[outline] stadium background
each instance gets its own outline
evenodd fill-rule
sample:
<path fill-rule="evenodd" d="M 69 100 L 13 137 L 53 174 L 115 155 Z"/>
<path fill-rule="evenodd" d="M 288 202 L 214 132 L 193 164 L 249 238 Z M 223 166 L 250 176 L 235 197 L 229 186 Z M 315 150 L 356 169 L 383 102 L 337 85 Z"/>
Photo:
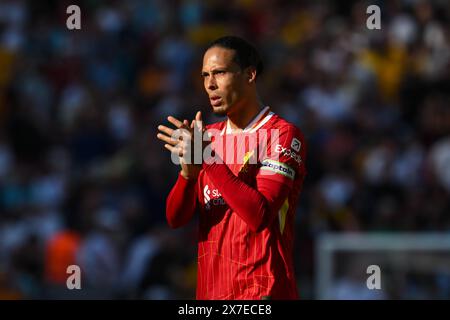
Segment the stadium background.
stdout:
<path fill-rule="evenodd" d="M 307 164 L 308 172 L 296 216 L 296 269 L 301 299 L 317 299 L 313 283 L 317 273 L 315 249 L 318 237 L 324 233 L 409 232 L 450 232 L 450 116 L 449 99 L 450 55 L 449 34 L 450 2 L 409 0 L 387 1 L 327 1 L 215 0 L 43 1 L 1 0 L 0 10 L 0 298 L 106 298 L 173 299 L 194 297 L 196 264 L 196 224 L 177 230 L 169 230 L 165 222 L 165 198 L 176 178 L 178 170 L 156 137 L 157 127 L 169 115 L 191 119 L 198 108 L 204 111 L 207 122 L 218 121 L 210 115 L 200 76 L 202 49 L 210 41 L 224 34 L 240 35 L 252 41 L 260 51 L 265 63 L 265 71 L 258 83 L 263 102 L 303 130 L 309 145 Z M 399 284 L 394 294 L 383 298 L 450 298 L 450 279 L 448 271 L 429 278 L 412 277 Z M 81 267 L 82 290 L 66 290 L 66 265 L 77 264 Z M 77 3 L 81 9 L 81 30 L 68 31 L 66 27 L 66 7 Z M 381 30 L 368 30 L 366 9 L 372 3 L 381 7 Z M 344 298 L 358 298 L 358 292 L 348 287 Z"/>

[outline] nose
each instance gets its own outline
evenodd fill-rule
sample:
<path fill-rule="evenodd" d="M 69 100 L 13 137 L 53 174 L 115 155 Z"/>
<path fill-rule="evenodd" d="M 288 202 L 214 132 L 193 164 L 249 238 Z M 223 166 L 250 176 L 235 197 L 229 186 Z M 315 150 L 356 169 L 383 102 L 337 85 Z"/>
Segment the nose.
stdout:
<path fill-rule="evenodd" d="M 207 89 L 212 90 L 218 89 L 217 88 L 217 84 L 214 76 L 212 75 L 210 76 L 209 76 L 206 84 L 207 88 Z"/>

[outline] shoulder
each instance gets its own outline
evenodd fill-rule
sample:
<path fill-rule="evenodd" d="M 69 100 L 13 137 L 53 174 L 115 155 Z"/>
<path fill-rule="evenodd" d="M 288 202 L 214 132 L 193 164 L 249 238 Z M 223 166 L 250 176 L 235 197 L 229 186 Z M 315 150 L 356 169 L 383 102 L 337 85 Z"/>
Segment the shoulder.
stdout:
<path fill-rule="evenodd" d="M 267 134 L 267 139 L 263 148 L 267 150 L 266 156 L 261 164 L 261 170 L 265 172 L 268 171 L 280 174 L 265 176 L 268 178 L 282 180 L 289 184 L 296 179 L 301 179 L 296 177 L 303 177 L 306 173 L 306 169 L 304 161 L 306 157 L 306 151 L 303 134 L 299 128 L 294 124 L 281 117 L 274 113 L 271 113 L 271 117 L 262 128 L 267 132 L 262 132 L 263 137 Z"/>
<path fill-rule="evenodd" d="M 271 119 L 267 122 L 267 126 L 263 126 L 269 130 L 274 130 L 272 129 L 278 130 L 279 137 L 284 136 L 291 139 L 295 138 L 303 142 L 304 141 L 304 137 L 303 133 L 299 127 L 280 116 L 275 113 L 271 113 Z"/>

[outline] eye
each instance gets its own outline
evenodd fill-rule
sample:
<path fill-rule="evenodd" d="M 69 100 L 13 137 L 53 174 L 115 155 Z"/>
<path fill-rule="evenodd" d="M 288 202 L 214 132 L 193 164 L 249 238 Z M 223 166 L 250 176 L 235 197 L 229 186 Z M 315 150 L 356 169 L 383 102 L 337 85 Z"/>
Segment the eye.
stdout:
<path fill-rule="evenodd" d="M 226 73 L 226 71 L 224 70 L 217 70 L 213 71 L 213 74 L 216 75 L 222 75 Z"/>

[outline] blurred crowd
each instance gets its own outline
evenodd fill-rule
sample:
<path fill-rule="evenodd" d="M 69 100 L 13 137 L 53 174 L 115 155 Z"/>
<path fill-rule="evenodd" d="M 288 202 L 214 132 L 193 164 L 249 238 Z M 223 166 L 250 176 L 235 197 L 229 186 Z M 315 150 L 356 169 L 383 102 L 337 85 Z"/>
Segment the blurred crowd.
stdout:
<path fill-rule="evenodd" d="M 195 0 L 61 1 L 1 0 L 0 5 L 0 298 L 72 298 L 171 299 L 195 297 L 196 271 L 196 224 L 177 230 L 170 230 L 165 221 L 165 199 L 179 172 L 156 136 L 158 124 L 166 122 L 167 114 L 191 120 L 197 110 L 202 110 L 208 124 L 220 120 L 211 115 L 200 75 L 203 50 L 210 41 L 225 34 L 239 35 L 253 42 L 262 54 L 266 69 L 257 82 L 262 100 L 276 112 L 302 129 L 308 142 L 307 175 L 297 211 L 295 261 L 301 298 L 314 298 L 314 244 L 322 232 L 409 231 L 450 232 L 450 2 L 413 0 L 377 1 L 353 1 Z M 72 264 L 80 265 L 82 290 L 66 290 L 66 267 Z M 381 30 L 368 30 L 366 7 L 375 3 L 381 7 Z M 68 30 L 66 7 L 76 3 L 81 8 L 81 30 Z"/>

